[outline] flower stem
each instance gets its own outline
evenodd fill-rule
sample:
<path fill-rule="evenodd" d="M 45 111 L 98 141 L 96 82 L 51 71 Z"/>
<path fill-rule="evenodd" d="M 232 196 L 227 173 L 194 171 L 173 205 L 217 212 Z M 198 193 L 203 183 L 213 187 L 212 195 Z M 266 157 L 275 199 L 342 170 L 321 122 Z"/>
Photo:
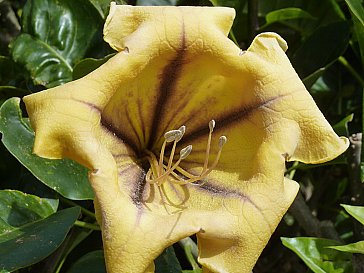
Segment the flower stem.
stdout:
<path fill-rule="evenodd" d="M 232 29 L 231 29 L 229 33 L 229 35 L 231 39 L 235 44 L 239 46 L 239 44 Z"/>
<path fill-rule="evenodd" d="M 99 225 L 95 224 L 93 224 L 77 220 L 76 220 L 74 224 L 76 226 L 92 230 L 100 231 L 101 229 Z"/>
<path fill-rule="evenodd" d="M 66 204 L 70 205 L 71 206 L 76 206 L 80 207 L 82 214 L 86 215 L 94 219 L 96 219 L 95 214 L 92 212 L 88 210 L 74 202 L 66 198 L 62 197 L 60 197 L 60 200 Z"/>
<path fill-rule="evenodd" d="M 350 64 L 346 59 L 345 57 L 341 56 L 338 59 L 338 60 L 351 74 L 361 85 L 364 89 L 364 78 L 357 73 L 356 71 Z"/>
<path fill-rule="evenodd" d="M 297 167 L 299 163 L 298 161 L 295 161 L 290 169 L 288 176 L 290 180 L 291 179 L 292 180 L 293 179 L 297 169 Z"/>
<path fill-rule="evenodd" d="M 193 270 L 197 270 L 200 269 L 200 268 L 195 259 L 196 259 L 198 255 L 198 251 L 196 243 L 189 237 L 188 237 L 179 241 L 180 246 L 184 249 L 187 259 L 191 265 L 193 269 Z"/>

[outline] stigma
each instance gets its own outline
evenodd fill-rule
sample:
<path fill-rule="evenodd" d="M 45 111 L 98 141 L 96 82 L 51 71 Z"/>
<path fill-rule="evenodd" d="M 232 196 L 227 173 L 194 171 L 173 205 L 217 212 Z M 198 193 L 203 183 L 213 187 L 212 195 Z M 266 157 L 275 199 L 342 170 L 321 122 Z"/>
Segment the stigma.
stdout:
<path fill-rule="evenodd" d="M 180 163 L 189 156 L 192 151 L 192 145 L 188 145 L 180 150 L 178 160 L 174 162 L 177 144 L 182 138 L 186 130 L 186 126 L 182 126 L 178 129 L 169 131 L 164 134 L 164 139 L 158 159 L 152 152 L 147 151 L 150 168 L 146 175 L 146 182 L 160 186 L 167 182 L 168 182 L 180 185 L 184 185 L 202 180 L 210 174 L 217 165 L 220 158 L 223 147 L 227 140 L 226 136 L 220 136 L 218 143 L 217 152 L 214 160 L 210 163 L 210 156 L 212 136 L 215 126 L 215 121 L 211 120 L 208 125 L 209 127 L 209 132 L 207 142 L 204 162 L 200 162 L 202 167 L 200 174 L 193 174 L 181 168 Z M 173 142 L 169 157 L 165 156 L 166 145 Z"/>

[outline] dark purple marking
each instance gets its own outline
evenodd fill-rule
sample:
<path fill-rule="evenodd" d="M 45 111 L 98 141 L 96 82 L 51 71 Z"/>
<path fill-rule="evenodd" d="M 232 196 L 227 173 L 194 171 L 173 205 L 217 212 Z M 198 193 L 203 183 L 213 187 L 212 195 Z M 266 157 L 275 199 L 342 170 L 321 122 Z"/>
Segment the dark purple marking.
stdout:
<path fill-rule="evenodd" d="M 122 142 L 128 146 L 137 154 L 138 151 L 135 142 L 126 135 L 124 134 L 111 124 L 104 119 L 103 115 L 101 115 L 101 125 L 116 137 L 122 141 Z"/>
<path fill-rule="evenodd" d="M 143 197 L 146 184 L 147 183 L 145 177 L 146 179 L 146 173 L 145 168 L 141 168 L 139 174 L 135 177 L 134 184 L 133 183 L 134 188 L 132 189 L 130 197 L 132 201 L 138 209 L 141 209 L 142 207 L 143 201 Z"/>
<path fill-rule="evenodd" d="M 175 90 L 176 85 L 181 74 L 185 56 L 186 54 L 186 39 L 185 35 L 184 24 L 181 35 L 181 44 L 178 50 L 177 50 L 175 58 L 170 61 L 165 67 L 160 77 L 161 78 L 160 83 L 159 89 L 157 92 L 158 96 L 154 111 L 154 115 L 152 121 L 151 128 L 152 128 L 150 137 L 148 142 L 147 149 L 152 149 L 158 136 L 156 135 L 158 128 L 163 116 L 164 108 L 168 101 L 172 97 L 171 93 Z"/>
<path fill-rule="evenodd" d="M 203 180 L 199 180 L 201 181 L 197 181 L 197 183 L 193 183 L 194 188 L 198 190 L 201 190 L 207 193 L 225 198 L 236 198 L 240 199 L 244 201 L 248 201 L 250 203 L 258 210 L 260 210 L 260 208 L 246 195 L 242 193 L 235 190 L 228 189 L 221 186 L 216 185 L 210 182 L 206 182 Z"/>
<path fill-rule="evenodd" d="M 96 105 L 89 102 L 84 101 L 77 99 L 73 99 L 73 100 L 81 103 L 88 106 L 89 107 L 93 110 L 97 111 L 97 112 L 101 113 L 101 109 Z"/>
<path fill-rule="evenodd" d="M 247 106 L 241 107 L 243 108 L 228 113 L 220 116 L 214 117 L 217 125 L 214 131 L 218 131 L 225 128 L 233 125 L 238 122 L 241 122 L 241 120 L 247 119 L 254 111 L 265 106 L 270 103 L 282 97 L 283 96 L 277 96 L 266 101 L 260 102 L 255 103 Z M 208 134 L 209 130 L 208 126 L 203 125 L 205 126 L 198 128 L 192 132 L 186 133 L 179 143 L 179 145 L 183 145 L 186 143 L 190 143 L 191 141 Z"/>

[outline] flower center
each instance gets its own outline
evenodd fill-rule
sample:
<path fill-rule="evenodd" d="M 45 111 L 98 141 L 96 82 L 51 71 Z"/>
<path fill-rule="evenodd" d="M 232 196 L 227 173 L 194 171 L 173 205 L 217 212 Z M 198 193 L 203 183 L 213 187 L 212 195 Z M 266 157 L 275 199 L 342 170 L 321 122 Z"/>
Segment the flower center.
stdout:
<path fill-rule="evenodd" d="M 209 132 L 206 149 L 205 158 L 202 169 L 199 175 L 192 174 L 179 166 L 182 160 L 188 157 L 192 150 L 192 145 L 189 145 L 179 151 L 179 158 L 174 164 L 173 161 L 177 143 L 181 140 L 187 127 L 182 126 L 178 129 L 169 131 L 164 134 L 165 139 L 162 145 L 159 157 L 159 161 L 152 152 L 148 151 L 146 152 L 148 156 L 148 160 L 151 166 L 146 175 L 146 181 L 151 184 L 155 184 L 160 186 L 167 181 L 175 184 L 182 185 L 195 182 L 203 179 L 215 168 L 218 163 L 223 147 L 227 140 L 226 136 L 220 136 L 218 144 L 218 151 L 212 164 L 209 166 L 210 149 L 212 136 L 216 121 L 212 120 L 209 123 Z M 166 144 L 172 142 L 173 142 L 170 155 L 166 158 L 165 154 Z"/>

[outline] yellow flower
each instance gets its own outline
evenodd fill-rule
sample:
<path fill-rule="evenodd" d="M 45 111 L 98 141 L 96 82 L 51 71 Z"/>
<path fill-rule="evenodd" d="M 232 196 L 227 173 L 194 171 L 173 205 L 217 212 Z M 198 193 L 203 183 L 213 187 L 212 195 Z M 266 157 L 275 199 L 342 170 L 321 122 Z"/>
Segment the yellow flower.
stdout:
<path fill-rule="evenodd" d="M 108 273 L 154 272 L 153 260 L 168 246 L 187 236 L 197 234 L 200 262 L 206 272 L 250 272 L 271 234 L 294 199 L 298 189 L 298 184 L 284 177 L 285 161 L 296 160 L 307 163 L 318 163 L 331 160 L 346 150 L 349 141 L 336 135 L 317 107 L 295 72 L 285 54 L 288 45 L 275 33 L 264 33 L 257 36 L 246 52 L 242 51 L 226 37 L 234 17 L 234 10 L 227 8 L 185 7 L 133 7 L 112 5 L 104 28 L 105 40 L 119 53 L 102 66 L 82 79 L 23 98 L 36 134 L 34 153 L 49 158 L 71 158 L 90 168 L 89 179 L 95 193 L 95 206 L 102 233 Z"/>

